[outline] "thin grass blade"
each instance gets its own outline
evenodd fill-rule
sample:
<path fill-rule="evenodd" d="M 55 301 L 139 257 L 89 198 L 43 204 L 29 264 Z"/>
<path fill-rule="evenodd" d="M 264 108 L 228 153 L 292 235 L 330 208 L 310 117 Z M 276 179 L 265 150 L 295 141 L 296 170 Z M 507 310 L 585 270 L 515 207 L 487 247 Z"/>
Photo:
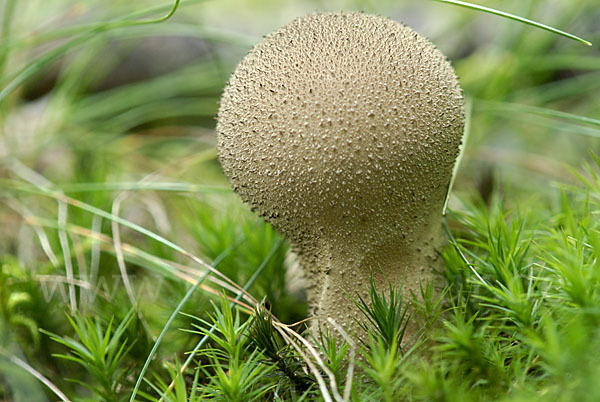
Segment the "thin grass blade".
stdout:
<path fill-rule="evenodd" d="M 432 0 L 438 2 L 451 4 L 471 9 L 484 12 L 513 20 L 532 26 L 557 34 L 579 42 L 592 47 L 592 43 L 584 39 L 577 36 L 558 29 L 532 20 L 512 14 L 491 8 L 466 2 L 455 0 Z"/>

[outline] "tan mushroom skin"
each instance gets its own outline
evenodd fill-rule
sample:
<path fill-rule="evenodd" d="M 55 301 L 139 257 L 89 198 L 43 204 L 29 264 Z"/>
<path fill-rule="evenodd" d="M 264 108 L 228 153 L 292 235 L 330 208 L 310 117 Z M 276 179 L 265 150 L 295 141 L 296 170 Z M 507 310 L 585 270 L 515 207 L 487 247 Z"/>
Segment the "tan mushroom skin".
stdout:
<path fill-rule="evenodd" d="M 419 281 L 432 279 L 440 238 L 441 214 L 464 128 L 463 97 L 454 71 L 445 57 L 434 45 L 407 26 L 383 17 L 358 13 L 323 13 L 301 17 L 265 37 L 241 62 L 232 75 L 222 97 L 217 127 L 219 157 L 225 173 L 237 193 L 289 240 L 298 256 L 308 282 L 307 295 L 315 318 L 331 317 L 350 330 L 362 316 L 348 295 L 368 298 L 369 277 L 372 273 L 379 289 L 387 289 L 387 280 L 396 286 L 404 284 L 403 294 L 418 289 Z"/>

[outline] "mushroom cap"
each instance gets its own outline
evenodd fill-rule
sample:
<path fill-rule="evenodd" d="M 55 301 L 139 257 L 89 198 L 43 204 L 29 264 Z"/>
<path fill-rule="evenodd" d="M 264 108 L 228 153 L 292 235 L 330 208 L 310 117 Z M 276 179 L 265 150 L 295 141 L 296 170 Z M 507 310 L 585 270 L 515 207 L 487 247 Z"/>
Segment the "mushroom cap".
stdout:
<path fill-rule="evenodd" d="M 268 35 L 240 62 L 225 88 L 218 115 L 217 130 L 219 157 L 225 173 L 240 196 L 296 245 L 309 242 L 316 237 L 359 238 L 361 242 L 375 240 L 386 242 L 393 238 L 410 238 L 414 228 L 428 224 L 430 215 L 440 215 L 463 133 L 464 123 L 463 97 L 453 69 L 443 54 L 430 42 L 405 25 L 380 16 L 343 12 L 314 14 L 299 18 Z"/>

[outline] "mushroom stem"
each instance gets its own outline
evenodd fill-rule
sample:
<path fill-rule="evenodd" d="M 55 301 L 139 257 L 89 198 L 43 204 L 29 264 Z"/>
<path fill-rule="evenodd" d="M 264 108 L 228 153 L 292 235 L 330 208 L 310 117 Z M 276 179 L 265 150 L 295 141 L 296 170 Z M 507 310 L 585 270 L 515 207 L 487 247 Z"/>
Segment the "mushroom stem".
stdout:
<path fill-rule="evenodd" d="M 408 306 L 413 296 L 419 297 L 421 284 L 432 282 L 439 287 L 439 278 L 435 274 L 435 269 L 440 267 L 439 251 L 441 244 L 441 215 L 420 230 L 406 238 L 391 238 L 382 243 L 369 243 L 359 236 L 337 243 L 324 242 L 314 258 L 309 262 L 304 258 L 299 259 L 303 267 L 322 267 L 319 272 L 310 272 L 310 278 L 316 278 L 309 281 L 312 295 L 308 298 L 314 303 L 311 307 L 315 319 L 312 324 L 313 332 L 327 325 L 327 317 L 334 317 L 339 324 L 350 331 L 354 330 L 357 337 L 365 338 L 362 330 L 356 324 L 366 319 L 354 302 L 360 298 L 369 300 L 370 282 L 372 277 L 377 290 L 387 295 L 390 286 L 401 289 L 403 307 Z M 412 339 L 418 330 L 415 320 L 411 318 L 403 339 L 403 344 Z M 409 314 L 413 312 L 409 305 Z"/>

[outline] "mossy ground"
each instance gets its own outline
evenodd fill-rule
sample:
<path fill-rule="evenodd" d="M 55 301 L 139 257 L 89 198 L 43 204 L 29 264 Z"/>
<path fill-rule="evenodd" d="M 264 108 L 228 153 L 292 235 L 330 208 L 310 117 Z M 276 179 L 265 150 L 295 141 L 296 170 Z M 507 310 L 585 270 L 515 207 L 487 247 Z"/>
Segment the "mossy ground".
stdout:
<path fill-rule="evenodd" d="M 598 162 L 600 127 L 600 57 L 596 48 L 511 20 L 437 2 L 339 2 L 334 5 L 266 1 L 249 3 L 184 1 L 170 20 L 146 24 L 132 23 L 166 15 L 174 3 L 103 1 L 4 1 L 0 61 L 0 400 L 130 400 L 136 388 L 136 400 L 233 400 L 535 400 L 594 401 L 600 399 L 600 265 L 600 183 Z M 311 352 L 287 325 L 306 318 L 306 303 L 298 271 L 279 235 L 253 215 L 230 190 L 217 162 L 213 129 L 218 100 L 229 73 L 259 36 L 308 11 L 364 10 L 404 21 L 434 42 L 453 62 L 468 101 L 469 139 L 446 218 L 449 244 L 442 252 L 448 286 L 442 298 L 425 287 L 420 313 L 411 317 L 424 329 L 420 341 L 410 351 L 398 348 L 403 304 L 380 300 L 371 344 L 337 344 L 326 334 L 314 334 L 323 347 L 321 364 Z M 597 23 L 600 13 L 595 1 L 514 1 L 484 4 L 545 23 L 600 43 Z M 162 51 L 179 46 L 194 56 L 184 61 Z M 161 65 L 141 78 L 123 72 Z M 164 46 L 149 37 L 187 38 Z M 221 273 L 207 275 L 209 263 Z"/>

